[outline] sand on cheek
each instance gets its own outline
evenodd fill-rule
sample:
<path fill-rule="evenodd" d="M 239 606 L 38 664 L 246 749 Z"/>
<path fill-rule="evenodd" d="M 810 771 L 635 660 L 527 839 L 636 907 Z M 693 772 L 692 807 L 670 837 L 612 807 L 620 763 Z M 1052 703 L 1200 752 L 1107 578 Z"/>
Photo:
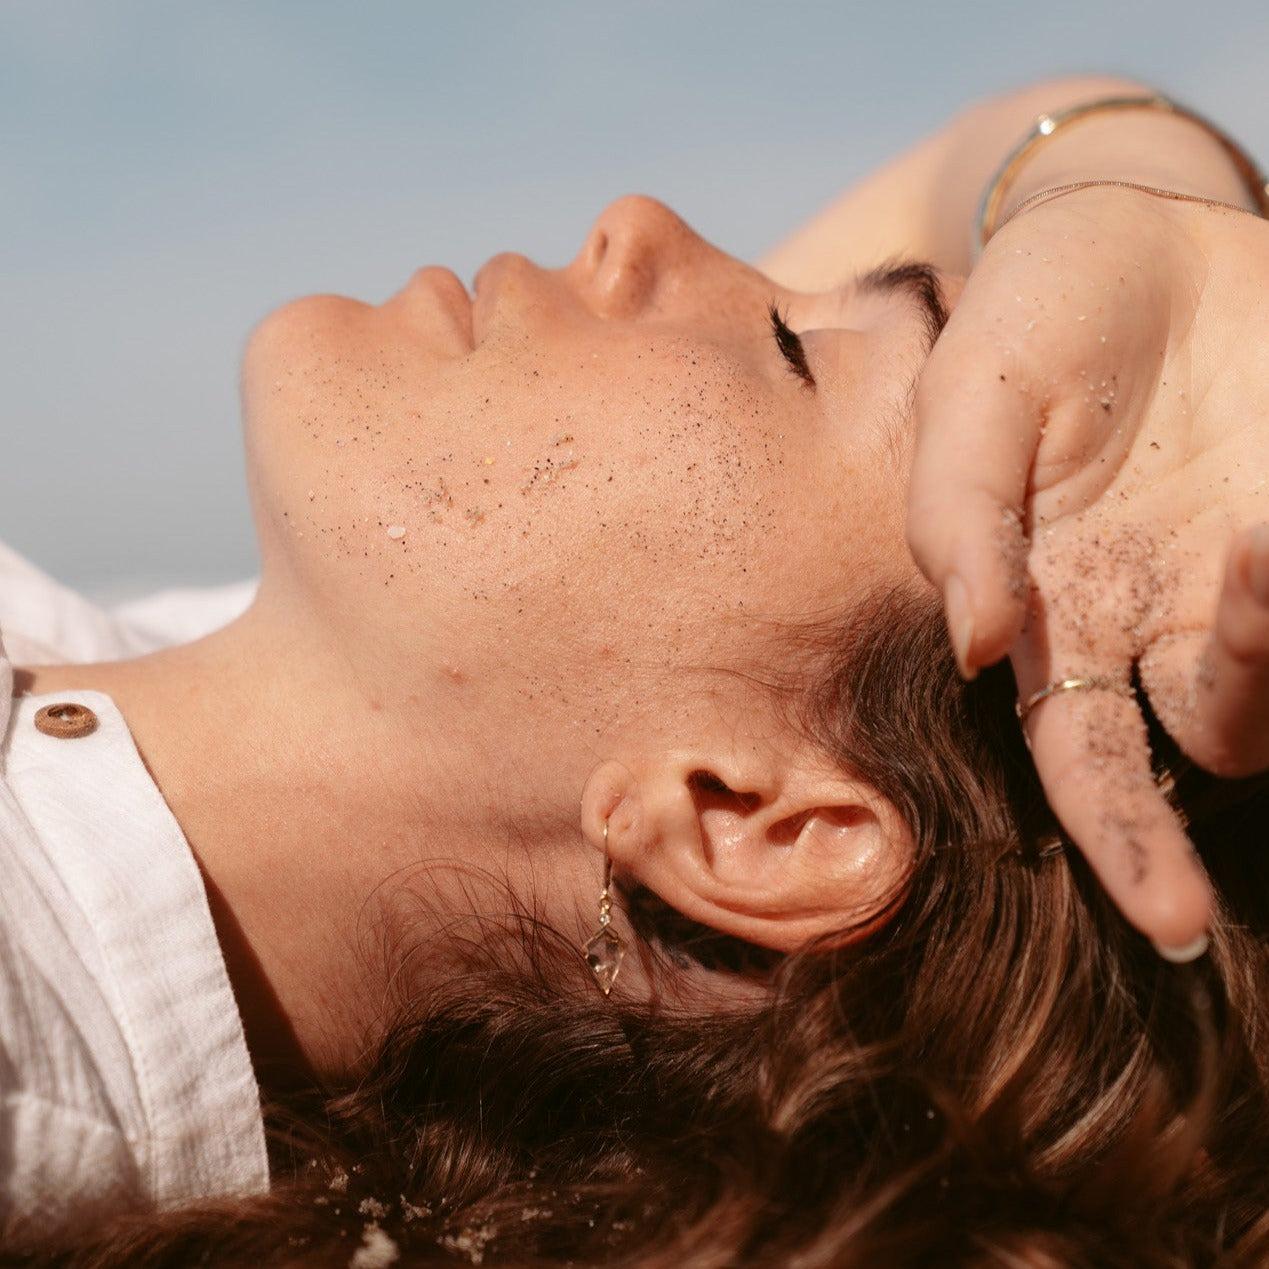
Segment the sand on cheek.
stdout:
<path fill-rule="evenodd" d="M 283 510 L 293 532 L 316 536 L 335 558 L 364 560 L 385 588 L 448 573 L 472 603 L 489 601 L 495 593 L 554 579 L 560 602 L 588 578 L 588 560 L 601 555 L 604 569 L 634 581 L 639 573 L 686 581 L 709 571 L 745 576 L 754 544 L 770 537 L 778 512 L 775 498 L 786 456 L 770 425 L 773 407 L 733 366 L 686 350 L 668 362 L 663 350 L 651 348 L 620 376 L 577 375 L 556 383 L 543 363 L 501 369 L 475 389 L 435 394 L 420 406 L 416 388 L 387 360 L 352 375 L 338 359 L 309 376 L 309 394 L 318 404 L 297 412 L 308 443 L 304 489 L 292 491 Z"/>

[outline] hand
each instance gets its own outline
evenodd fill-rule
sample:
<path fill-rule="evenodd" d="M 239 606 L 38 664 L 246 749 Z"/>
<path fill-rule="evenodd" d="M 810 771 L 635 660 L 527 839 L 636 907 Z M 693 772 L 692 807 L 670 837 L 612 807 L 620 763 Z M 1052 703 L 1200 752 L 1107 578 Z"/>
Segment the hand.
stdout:
<path fill-rule="evenodd" d="M 1093 187 L 1054 197 L 1009 221 L 989 242 L 922 374 L 917 395 L 917 437 L 908 512 L 908 540 L 921 571 L 943 592 L 952 641 L 964 674 L 1010 655 L 1022 700 L 1048 682 L 1094 676 L 1118 689 L 1056 693 L 1035 708 L 1026 723 L 1038 773 L 1054 811 L 1125 915 L 1163 950 L 1201 949 L 1211 905 L 1210 885 L 1177 818 L 1152 780 L 1145 724 L 1128 688 L 1135 663 L 1155 714 L 1189 757 L 1220 776 L 1246 775 L 1269 766 L 1269 223 L 1236 211 L 1114 187 Z"/>

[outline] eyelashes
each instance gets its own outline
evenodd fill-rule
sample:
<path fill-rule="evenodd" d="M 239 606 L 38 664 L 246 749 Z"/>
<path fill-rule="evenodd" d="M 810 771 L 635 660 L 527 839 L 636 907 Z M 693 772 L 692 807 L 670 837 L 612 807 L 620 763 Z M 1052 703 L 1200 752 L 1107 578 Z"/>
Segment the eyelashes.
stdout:
<path fill-rule="evenodd" d="M 802 341 L 799 335 L 789 327 L 779 312 L 774 301 L 767 305 L 771 328 L 777 347 L 791 370 L 807 387 L 814 388 L 816 381 L 808 365 Z"/>

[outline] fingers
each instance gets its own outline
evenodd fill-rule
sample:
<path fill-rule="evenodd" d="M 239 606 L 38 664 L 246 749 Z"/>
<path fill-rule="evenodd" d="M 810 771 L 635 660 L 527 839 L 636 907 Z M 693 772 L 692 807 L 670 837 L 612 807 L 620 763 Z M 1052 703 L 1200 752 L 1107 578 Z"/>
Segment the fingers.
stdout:
<path fill-rule="evenodd" d="M 1269 769 L 1269 525 L 1261 525 L 1236 537 L 1228 557 L 1213 629 L 1209 636 L 1193 635 L 1155 644 L 1140 660 L 1142 679 L 1156 715 L 1183 751 L 1202 767 L 1221 777 L 1242 777 Z"/>
<path fill-rule="evenodd" d="M 1211 885 L 1177 817 L 1153 779 L 1146 727 L 1133 697 L 1126 691 L 1127 673 L 1123 673 L 1124 691 L 1074 691 L 1055 694 L 1037 706 L 1026 721 L 1036 767 L 1051 807 L 1125 917 L 1170 960 L 1190 960 L 1203 952 L 1212 908 Z"/>
<path fill-rule="evenodd" d="M 916 399 L 916 441 L 908 503 L 907 540 L 921 572 L 943 593 L 950 635 L 962 673 L 969 677 L 1006 654 L 1016 638 L 1025 616 L 1027 544 L 1021 514 L 1030 468 L 1040 435 L 1040 413 L 1011 379 L 1012 362 L 1002 354 L 985 353 L 980 336 L 963 333 L 954 315 L 921 374 Z"/>

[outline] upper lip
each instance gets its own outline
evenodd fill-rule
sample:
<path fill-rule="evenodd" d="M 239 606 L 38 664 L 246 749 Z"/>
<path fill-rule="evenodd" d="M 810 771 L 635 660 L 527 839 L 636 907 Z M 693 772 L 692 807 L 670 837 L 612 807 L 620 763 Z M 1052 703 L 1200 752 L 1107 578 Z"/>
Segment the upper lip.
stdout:
<path fill-rule="evenodd" d="M 461 324 L 466 325 L 474 340 L 472 300 L 468 289 L 451 270 L 438 266 L 430 266 L 418 271 L 416 276 L 426 279 L 434 304 L 438 299 L 450 309 Z"/>
<path fill-rule="evenodd" d="M 478 269 L 473 279 L 471 290 L 472 298 L 472 314 L 473 332 L 476 343 L 480 343 L 488 326 L 495 288 L 491 275 L 494 264 L 498 257 L 494 256 Z"/>
<path fill-rule="evenodd" d="M 490 324 L 508 269 L 516 266 L 529 264 L 525 257 L 512 252 L 503 252 L 493 256 L 480 267 L 473 280 L 473 330 L 477 344 L 481 341 Z"/>

